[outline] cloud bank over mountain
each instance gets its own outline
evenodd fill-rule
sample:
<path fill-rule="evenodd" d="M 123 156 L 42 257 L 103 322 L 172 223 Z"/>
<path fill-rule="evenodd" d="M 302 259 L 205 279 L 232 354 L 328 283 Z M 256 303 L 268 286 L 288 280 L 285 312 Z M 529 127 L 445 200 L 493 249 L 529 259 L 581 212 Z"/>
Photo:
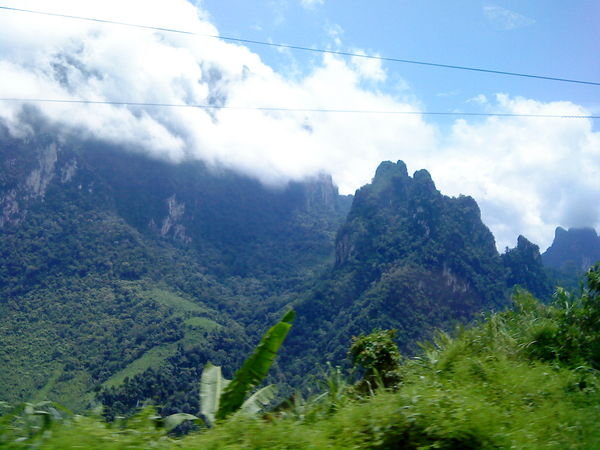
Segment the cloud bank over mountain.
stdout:
<path fill-rule="evenodd" d="M 207 37 L 186 35 L 4 11 L 0 17 L 0 98 L 44 98 L 212 106 L 220 108 L 190 108 L 35 103 L 36 107 L 54 124 L 98 138 L 136 148 L 175 162 L 194 157 L 249 173 L 272 185 L 326 171 L 331 173 L 343 192 L 350 192 L 369 181 L 379 161 L 404 159 L 412 170 L 428 168 L 443 193 L 473 195 L 481 205 L 483 217 L 496 236 L 499 246 L 514 245 L 517 234 L 524 234 L 543 247 L 550 244 L 555 226 L 598 225 L 600 184 L 600 133 L 593 131 L 591 121 L 525 118 L 458 119 L 448 131 L 422 115 L 338 113 L 257 110 L 252 108 L 423 111 L 424 107 L 414 93 L 401 97 L 386 92 L 380 83 L 386 79 L 386 67 L 375 61 L 325 55 L 302 76 L 276 72 L 247 47 L 210 37 L 220 34 L 201 7 L 184 0 L 142 0 L 91 2 L 60 0 L 49 5 L 39 0 L 6 1 L 9 6 L 192 31 Z M 580 106 L 567 102 L 544 103 L 501 94 L 494 100 L 478 99 L 494 111 L 512 113 L 587 114 Z M 16 135 L 29 133 L 19 118 L 22 103 L 0 101 L 0 116 Z"/>
<path fill-rule="evenodd" d="M 462 119 L 455 122 L 450 133 L 444 137 L 444 143 L 425 162 L 440 186 L 449 194 L 467 193 L 475 197 L 481 207 L 485 223 L 492 229 L 500 245 L 514 246 L 515 234 L 523 234 L 544 248 L 551 243 L 555 227 L 562 224 L 567 227 L 598 226 L 600 222 L 600 208 L 597 200 L 600 196 L 600 133 L 593 131 L 591 121 L 522 117 L 493 117 L 477 123 L 470 123 Z M 541 103 L 534 100 L 498 95 L 494 101 L 488 102 L 490 110 L 509 113 L 582 115 L 588 113 L 580 107 L 568 102 Z"/>

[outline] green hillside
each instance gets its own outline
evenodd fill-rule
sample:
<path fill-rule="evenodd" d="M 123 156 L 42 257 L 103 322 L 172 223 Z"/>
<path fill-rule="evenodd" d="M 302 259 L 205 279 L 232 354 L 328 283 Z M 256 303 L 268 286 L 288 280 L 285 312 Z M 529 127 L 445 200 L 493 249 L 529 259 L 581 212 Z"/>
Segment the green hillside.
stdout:
<path fill-rule="evenodd" d="M 281 189 L 269 189 L 255 180 L 228 170 L 211 169 L 199 161 L 174 164 L 115 148 L 106 143 L 68 138 L 66 143 L 37 123 L 40 132 L 33 140 L 16 139 L 0 126 L 0 164 L 11 168 L 0 175 L 0 337 L 0 402 L 49 398 L 81 411 L 95 402 L 93 393 L 150 369 L 160 369 L 167 359 L 197 347 L 224 362 L 238 362 L 248 348 L 247 339 L 262 330 L 264 315 L 285 305 L 333 256 L 334 231 L 344 216 L 348 203 L 327 177 L 295 183 Z M 234 354 L 219 354 L 223 340 L 231 341 Z"/>
<path fill-rule="evenodd" d="M 505 268 L 495 246 L 493 235 L 482 222 L 477 204 L 471 197 L 450 198 L 439 193 L 427 171 L 418 171 L 410 178 L 403 162 L 385 162 L 380 165 L 372 182 L 358 190 L 346 222 L 339 230 L 336 240 L 336 264 L 321 277 L 315 289 L 296 305 L 299 326 L 290 335 L 290 350 L 284 358 L 286 366 L 294 367 L 294 385 L 301 383 L 301 375 L 320 363 L 343 360 L 347 343 L 351 337 L 377 328 L 398 330 L 397 340 L 403 352 L 411 354 L 417 350 L 417 341 L 430 338 L 434 328 L 450 329 L 456 323 L 466 323 L 481 311 L 502 308 L 508 304 L 508 287 Z"/>
<path fill-rule="evenodd" d="M 305 396 L 316 390 L 314 382 L 329 361 L 347 368 L 346 352 L 351 338 L 378 329 L 396 329 L 396 343 L 408 358 L 419 353 L 418 341 L 431 339 L 436 328 L 448 330 L 476 319 L 482 312 L 506 309 L 512 288 L 518 284 L 546 298 L 550 285 L 536 246 L 520 237 L 516 248 L 499 255 L 493 237 L 481 220 L 478 204 L 470 197 L 449 198 L 438 191 L 426 170 L 409 176 L 404 163 L 382 162 L 372 182 L 358 190 L 354 199 L 339 195 L 329 176 L 323 176 L 274 188 L 229 170 L 212 168 L 200 162 L 168 163 L 100 142 L 59 139 L 48 131 L 27 142 L 4 135 L 0 141 L 2 163 L 14 168 L 0 179 L 2 216 L 0 242 L 0 340 L 0 402 L 53 400 L 79 413 L 102 404 L 105 420 L 132 415 L 145 403 L 152 402 L 161 416 L 177 413 L 199 414 L 198 378 L 207 362 L 222 366 L 226 377 L 231 377 L 256 339 L 282 311 L 293 305 L 299 314 L 283 353 L 268 377 L 286 397 L 297 390 Z M 186 422 L 179 431 L 189 431 L 194 427 Z"/>
<path fill-rule="evenodd" d="M 200 448 L 204 449 L 279 448 L 350 448 L 409 449 L 552 448 L 595 449 L 600 443 L 600 432 L 597 425 L 600 414 L 600 327 L 600 266 L 588 274 L 588 287 L 580 297 L 559 290 L 550 306 L 545 306 L 523 290 L 513 296 L 513 309 L 491 315 L 474 326 L 460 329 L 452 335 L 440 333 L 414 358 L 400 358 L 395 369 L 398 374 L 391 383 L 373 384 L 365 391 L 364 380 L 354 384 L 338 369 L 331 370 L 312 396 L 305 398 L 298 394 L 268 413 L 254 416 L 236 416 L 183 438 L 166 435 L 152 409 L 147 408 L 129 420 L 107 424 L 94 417 L 71 416 L 63 412 L 47 423 L 43 435 L 23 423 L 42 424 L 25 412 L 6 415 L 0 438 L 10 448 L 27 448 L 34 445 L 49 449 L 84 447 L 93 448 Z M 389 367 L 384 361 L 398 360 L 386 340 L 387 333 L 376 333 L 362 338 L 368 344 L 352 350 L 364 353 L 358 360 L 365 367 Z"/>
<path fill-rule="evenodd" d="M 397 329 L 397 341 L 404 353 L 413 354 L 418 350 L 417 341 L 430 338 L 435 327 L 450 329 L 457 323 L 466 323 L 482 311 L 508 306 L 509 287 L 517 283 L 532 289 L 545 276 L 537 248 L 521 250 L 522 245 L 510 253 L 511 259 L 498 255 L 493 236 L 481 221 L 478 207 L 474 200 L 467 197 L 449 198 L 439 192 L 426 172 L 420 171 L 410 178 L 403 163 L 386 162 L 381 164 L 372 183 L 358 191 L 347 219 L 338 231 L 336 239 L 336 260 L 311 282 L 309 276 L 303 288 L 281 297 L 296 306 L 298 317 L 281 361 L 271 375 L 271 380 L 279 383 L 286 392 L 307 387 L 307 375 L 316 376 L 327 361 L 343 364 L 348 343 L 352 336 L 378 329 Z M 183 352 L 169 357 L 163 366 L 135 375 L 123 385 L 102 391 L 100 397 L 108 417 L 131 413 L 140 402 L 150 398 L 165 411 L 181 410 L 193 414 L 197 414 L 195 378 L 186 374 L 196 374 L 206 360 L 199 361 Z M 278 314 L 279 299 L 261 320 L 245 328 L 260 331 L 265 329 L 265 319 Z M 515 274 L 527 273 L 527 278 L 510 283 L 507 277 L 509 266 Z M 170 388 L 152 390 L 166 380 Z"/>

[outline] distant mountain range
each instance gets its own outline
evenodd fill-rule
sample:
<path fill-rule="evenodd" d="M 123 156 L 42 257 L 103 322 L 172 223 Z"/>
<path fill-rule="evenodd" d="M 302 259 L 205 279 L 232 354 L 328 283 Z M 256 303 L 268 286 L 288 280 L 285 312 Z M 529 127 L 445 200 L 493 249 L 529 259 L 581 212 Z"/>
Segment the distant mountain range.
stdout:
<path fill-rule="evenodd" d="M 541 257 L 537 246 L 520 236 L 515 248 L 500 256 L 491 233 L 482 222 L 476 201 L 469 197 L 448 198 L 438 191 L 428 172 L 420 169 L 411 177 L 402 161 L 381 163 L 371 183 L 358 190 L 355 196 L 341 196 L 327 174 L 271 188 L 244 174 L 194 160 L 177 164 L 147 156 L 135 148 L 126 149 L 69 134 L 32 119 L 32 134 L 18 138 L 0 125 L 0 318 L 0 401 L 53 398 L 79 411 L 101 398 L 109 415 L 126 413 L 148 397 L 168 411 L 197 413 L 197 380 L 202 367 L 208 360 L 223 367 L 229 377 L 264 330 L 285 308 L 296 307 L 299 316 L 272 377 L 289 386 L 301 386 L 307 373 L 313 373 L 327 360 L 342 364 L 351 337 L 378 328 L 396 328 L 401 349 L 409 354 L 438 327 L 444 329 L 469 321 L 480 312 L 507 307 L 511 289 L 517 284 L 547 300 L 554 288 L 541 262 L 561 270 L 574 266 L 578 270 L 598 258 L 598 236 L 592 231 L 560 230 L 552 247 Z"/>
<path fill-rule="evenodd" d="M 553 243 L 542 255 L 542 259 L 545 266 L 569 273 L 575 273 L 579 274 L 584 272 L 596 262 L 600 260 L 600 237 L 593 228 L 570 228 L 567 230 L 561 227 L 556 227 L 555 236 Z"/>

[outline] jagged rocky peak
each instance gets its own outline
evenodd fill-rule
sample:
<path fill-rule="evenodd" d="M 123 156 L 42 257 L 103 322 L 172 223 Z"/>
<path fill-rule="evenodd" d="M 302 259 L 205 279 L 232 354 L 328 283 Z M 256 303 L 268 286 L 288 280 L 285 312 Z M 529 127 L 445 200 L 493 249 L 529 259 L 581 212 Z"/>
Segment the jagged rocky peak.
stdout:
<path fill-rule="evenodd" d="M 406 202 L 408 198 L 411 198 L 416 191 L 421 191 L 427 195 L 432 194 L 440 195 L 436 189 L 429 173 L 425 170 L 420 170 L 415 173 L 412 178 L 409 176 L 406 164 L 400 160 L 395 163 L 388 161 L 382 162 L 378 167 L 371 183 L 364 186 L 357 190 L 350 215 L 357 214 L 368 215 L 375 212 L 373 208 L 386 208 L 390 207 L 396 209 Z"/>
<path fill-rule="evenodd" d="M 569 241 L 574 242 L 579 242 L 594 241 L 598 239 L 598 235 L 595 229 L 591 227 L 578 227 L 570 228 L 566 230 L 560 226 L 555 229 L 555 240 L 557 239 Z"/>
<path fill-rule="evenodd" d="M 430 174 L 427 170 L 423 169 L 420 170 L 416 171 L 413 176 L 413 179 L 417 182 L 423 185 L 429 185 L 435 189 L 435 185 Z"/>
<path fill-rule="evenodd" d="M 399 160 L 395 163 L 388 161 L 383 161 L 378 167 L 372 182 L 374 184 L 383 181 L 388 181 L 392 179 L 410 179 L 410 178 L 406 164 L 401 160 Z M 429 184 L 433 184 L 433 182 L 430 173 L 425 169 L 421 169 L 416 171 L 415 171 L 412 178 L 419 183 Z"/>
<path fill-rule="evenodd" d="M 408 173 L 406 164 L 400 160 L 395 163 L 388 161 L 381 162 L 376 171 L 374 179 L 380 179 L 384 177 L 391 176 L 396 176 L 404 178 L 408 178 Z"/>
<path fill-rule="evenodd" d="M 402 193 L 404 188 L 412 184 L 430 191 L 436 191 L 435 185 L 429 172 L 425 169 L 421 169 L 414 172 L 412 178 L 409 176 L 406 164 L 400 160 L 395 163 L 389 161 L 385 161 L 380 164 L 377 169 L 371 184 L 363 187 L 369 189 L 374 189 L 378 191 L 388 189 L 396 190 L 398 193 Z"/>
<path fill-rule="evenodd" d="M 590 227 L 574 228 L 565 229 L 561 227 L 557 227 L 555 231 L 555 237 L 552 244 L 542 256 L 544 264 L 548 267 L 561 270 L 582 272 L 588 269 L 592 265 L 600 260 L 600 238 L 595 229 Z"/>
<path fill-rule="evenodd" d="M 539 250 L 539 246 L 531 242 L 523 236 L 519 235 L 516 248 L 508 249 L 502 256 L 503 263 L 507 271 L 507 285 L 510 287 L 518 285 L 523 288 L 527 289 L 537 297 L 543 299 L 549 299 L 553 290 L 552 284 L 544 268 Z"/>
<path fill-rule="evenodd" d="M 523 251 L 527 251 L 532 253 L 533 254 L 539 254 L 539 246 L 535 244 L 530 241 L 525 237 L 523 235 L 519 235 L 517 239 L 517 248 Z"/>
<path fill-rule="evenodd" d="M 460 196 L 456 198 L 444 196 L 437 190 L 429 172 L 425 170 L 417 170 L 411 178 L 403 162 L 392 163 L 388 161 L 380 164 L 371 184 L 366 185 L 357 191 L 348 219 L 339 231 L 336 240 L 336 265 L 340 267 L 349 264 L 364 264 L 382 267 L 404 261 L 421 265 L 437 270 L 447 269 L 460 276 L 467 276 L 467 266 L 480 267 L 486 266 L 490 273 L 497 274 L 502 263 L 495 247 L 495 241 L 489 229 L 482 223 L 478 206 L 471 197 Z"/>

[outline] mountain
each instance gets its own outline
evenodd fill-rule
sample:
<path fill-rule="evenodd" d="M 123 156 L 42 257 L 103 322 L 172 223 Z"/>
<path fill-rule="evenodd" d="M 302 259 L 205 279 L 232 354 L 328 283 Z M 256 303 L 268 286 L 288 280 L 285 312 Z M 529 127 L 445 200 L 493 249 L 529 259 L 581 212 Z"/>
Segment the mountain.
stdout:
<path fill-rule="evenodd" d="M 499 256 L 493 236 L 481 220 L 479 208 L 471 197 L 449 198 L 438 191 L 428 172 L 422 169 L 409 176 L 403 161 L 381 163 L 371 183 L 358 190 L 355 196 L 341 196 L 327 174 L 270 188 L 244 174 L 198 161 L 173 162 L 145 154 L 138 148 L 125 148 L 79 135 L 76 131 L 58 130 L 33 116 L 28 118 L 28 131 L 16 136 L 0 124 L 0 286 L 0 362 L 0 401 L 52 398 L 79 411 L 98 398 L 105 404 L 108 417 L 129 412 L 148 397 L 163 408 L 161 412 L 197 412 L 197 382 L 201 368 L 208 360 L 222 367 L 229 378 L 267 326 L 292 304 L 299 314 L 282 357 L 271 376 L 285 385 L 297 387 L 326 360 L 342 364 L 351 337 L 378 328 L 396 328 L 401 349 L 408 355 L 437 328 L 447 329 L 476 317 L 479 312 L 505 308 L 511 286 L 517 283 L 534 290 L 541 285 L 539 250 L 523 238 L 507 255 Z"/>
<path fill-rule="evenodd" d="M 575 272 L 580 274 L 584 272 L 596 262 L 600 260 L 600 237 L 593 228 L 570 228 L 567 230 L 561 227 L 557 227 L 555 231 L 555 235 L 553 243 L 542 255 L 543 264 L 548 267 L 569 273 Z"/>
<path fill-rule="evenodd" d="M 18 138 L 0 125 L 0 314 L 2 321 L 0 328 L 0 400 L 13 401 L 49 397 L 79 410 L 88 404 L 96 390 L 160 365 L 179 352 L 196 349 L 216 363 L 234 368 L 250 347 L 249 340 L 265 326 L 263 316 L 289 302 L 292 295 L 304 288 L 305 283 L 333 259 L 335 233 L 347 213 L 352 198 L 340 196 L 328 175 L 275 187 L 266 187 L 257 180 L 225 168 L 213 167 L 195 160 L 176 164 L 147 156 L 135 148 L 123 149 L 109 143 L 80 138 L 76 133 L 55 129 L 34 117 L 29 120 L 30 131 Z"/>
<path fill-rule="evenodd" d="M 555 236 L 553 243 L 542 255 L 542 259 L 547 271 L 555 284 L 572 291 L 578 291 L 580 288 L 580 281 L 584 273 L 596 262 L 600 261 L 600 238 L 593 228 L 571 228 L 567 230 L 561 227 L 556 227 Z"/>
<path fill-rule="evenodd" d="M 414 354 L 418 347 L 417 343 L 430 337 L 436 328 L 450 329 L 454 324 L 465 323 L 481 312 L 507 307 L 510 288 L 507 265 L 497 252 L 493 235 L 482 222 L 478 206 L 472 198 L 463 196 L 452 198 L 440 194 L 427 171 L 420 170 L 410 177 L 403 161 L 383 162 L 377 170 L 372 182 L 357 191 L 345 222 L 339 228 L 335 241 L 335 260 L 304 293 L 299 291 L 293 304 L 297 312 L 297 319 L 272 374 L 272 380 L 283 386 L 301 387 L 329 361 L 338 364 L 344 363 L 351 338 L 362 333 L 369 333 L 375 328 L 398 330 L 399 345 L 405 354 Z M 103 391 L 100 398 L 113 414 L 123 414 L 141 399 L 134 394 L 152 397 L 156 403 L 172 405 L 173 399 L 197 388 L 197 368 L 204 355 L 191 355 L 176 354 L 159 371 L 148 371 L 129 380 L 123 386 Z M 543 270 L 537 250 L 526 246 L 522 238 L 518 250 L 510 254 L 522 254 L 533 272 Z M 164 382 L 172 391 L 163 396 L 153 394 L 153 386 Z M 523 266 L 514 263 L 515 274 Z M 177 386 L 173 379 L 185 380 Z"/>
<path fill-rule="evenodd" d="M 532 243 L 523 236 L 520 235 L 517 240 L 517 247 L 511 249 L 507 249 L 505 253 L 501 255 L 504 264 L 508 271 L 507 282 L 509 286 L 519 285 L 521 287 L 526 289 L 540 299 L 546 300 L 550 298 L 553 292 L 554 287 L 550 277 L 543 265 L 538 246 Z"/>
<path fill-rule="evenodd" d="M 428 172 L 420 169 L 410 177 L 403 161 L 381 163 L 372 182 L 357 191 L 350 211 L 336 238 L 336 261 L 309 296 L 297 304 L 297 320 L 285 353 L 283 366 L 295 367 L 296 377 L 292 383 L 301 382 L 297 374 L 324 360 L 343 361 L 350 337 L 369 332 L 374 328 L 398 330 L 398 340 L 403 353 L 414 353 L 418 341 L 430 337 L 435 328 L 450 328 L 453 323 L 465 323 L 481 311 L 504 308 L 507 304 L 506 272 L 491 233 L 481 220 L 479 208 L 472 198 L 463 196 L 453 198 L 442 195 L 436 188 Z M 306 348 L 315 350 L 307 355 Z"/>

